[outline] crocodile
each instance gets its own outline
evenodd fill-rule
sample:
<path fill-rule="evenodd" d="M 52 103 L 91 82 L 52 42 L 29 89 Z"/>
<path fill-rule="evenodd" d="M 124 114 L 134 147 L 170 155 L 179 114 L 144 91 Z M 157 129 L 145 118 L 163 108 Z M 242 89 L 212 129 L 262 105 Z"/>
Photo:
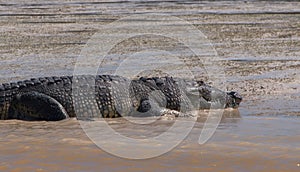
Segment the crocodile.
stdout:
<path fill-rule="evenodd" d="M 55 121 L 73 117 L 80 119 L 93 118 L 97 117 L 110 118 L 121 117 L 127 115 L 145 116 L 153 113 L 151 110 L 162 108 L 178 111 L 186 111 L 194 107 L 205 109 L 211 107 L 214 102 L 218 102 L 221 108 L 238 108 L 242 98 L 236 91 L 226 92 L 205 84 L 203 81 L 195 81 L 170 77 L 142 77 L 132 80 L 121 76 L 113 75 L 82 75 L 78 76 L 56 76 L 35 78 L 14 82 L 0 84 L 0 120 L 10 119 Z"/>

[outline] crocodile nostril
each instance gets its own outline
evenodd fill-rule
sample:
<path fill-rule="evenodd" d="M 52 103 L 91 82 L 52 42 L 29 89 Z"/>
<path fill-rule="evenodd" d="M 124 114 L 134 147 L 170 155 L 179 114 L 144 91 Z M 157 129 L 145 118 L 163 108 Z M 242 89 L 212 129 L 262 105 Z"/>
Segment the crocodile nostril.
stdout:
<path fill-rule="evenodd" d="M 240 104 L 242 100 L 242 96 L 237 93 L 238 92 L 232 91 L 228 93 L 235 101 L 235 102 L 238 106 Z"/>

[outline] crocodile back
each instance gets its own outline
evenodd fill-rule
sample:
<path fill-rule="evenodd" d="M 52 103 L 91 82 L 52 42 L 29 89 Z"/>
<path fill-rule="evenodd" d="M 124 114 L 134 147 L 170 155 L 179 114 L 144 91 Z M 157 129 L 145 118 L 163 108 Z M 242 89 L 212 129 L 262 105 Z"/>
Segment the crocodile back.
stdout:
<path fill-rule="evenodd" d="M 138 107 L 140 102 L 138 97 L 134 96 L 133 92 L 137 92 L 137 90 L 130 92 L 130 87 L 131 80 L 119 76 L 105 75 L 99 75 L 95 76 L 89 75 L 81 75 L 79 76 L 43 77 L 27 80 L 9 83 L 0 84 L 0 113 L 1 119 L 10 119 L 10 105 L 17 95 L 29 92 L 36 92 L 44 94 L 53 98 L 59 102 L 63 106 L 70 117 L 100 117 L 118 117 L 122 114 L 127 113 L 135 106 Z M 139 92 L 145 92 L 144 88 Z M 132 89 L 137 87 L 132 87 Z"/>

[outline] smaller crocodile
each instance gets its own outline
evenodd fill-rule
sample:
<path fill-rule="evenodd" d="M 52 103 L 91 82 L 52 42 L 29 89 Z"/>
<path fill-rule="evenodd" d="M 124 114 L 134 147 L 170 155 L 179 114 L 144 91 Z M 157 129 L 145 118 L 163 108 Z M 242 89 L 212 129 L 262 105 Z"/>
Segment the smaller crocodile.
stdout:
<path fill-rule="evenodd" d="M 168 77 L 143 77 L 131 80 L 124 77 L 111 75 L 99 75 L 95 76 L 87 75 L 79 75 L 81 76 L 41 77 L 22 81 L 0 84 L 0 117 L 2 120 L 9 119 L 34 120 L 40 120 L 53 121 L 65 119 L 71 117 L 76 117 L 80 119 L 100 117 L 109 118 L 119 117 L 127 115 L 145 116 L 156 109 L 164 108 L 172 110 L 184 112 L 196 107 L 204 109 L 212 107 L 223 108 L 238 108 L 242 98 L 237 92 L 225 92 L 210 86 L 201 81 L 195 81 L 184 79 Z M 216 106 L 211 106 L 215 104 L 219 104 Z"/>

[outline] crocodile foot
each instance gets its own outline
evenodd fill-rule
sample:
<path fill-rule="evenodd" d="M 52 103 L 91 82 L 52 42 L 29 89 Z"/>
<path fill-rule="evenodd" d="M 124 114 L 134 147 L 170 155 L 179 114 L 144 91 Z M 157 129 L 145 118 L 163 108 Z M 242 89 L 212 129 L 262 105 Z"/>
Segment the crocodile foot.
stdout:
<path fill-rule="evenodd" d="M 32 91 L 34 92 L 29 92 L 21 94 L 16 96 L 12 102 L 9 111 L 9 116 L 11 119 L 32 120 L 38 120 L 55 121 L 64 119 L 68 118 L 68 115 L 64 108 L 58 101 L 51 97 L 41 93 L 36 92 Z"/>

